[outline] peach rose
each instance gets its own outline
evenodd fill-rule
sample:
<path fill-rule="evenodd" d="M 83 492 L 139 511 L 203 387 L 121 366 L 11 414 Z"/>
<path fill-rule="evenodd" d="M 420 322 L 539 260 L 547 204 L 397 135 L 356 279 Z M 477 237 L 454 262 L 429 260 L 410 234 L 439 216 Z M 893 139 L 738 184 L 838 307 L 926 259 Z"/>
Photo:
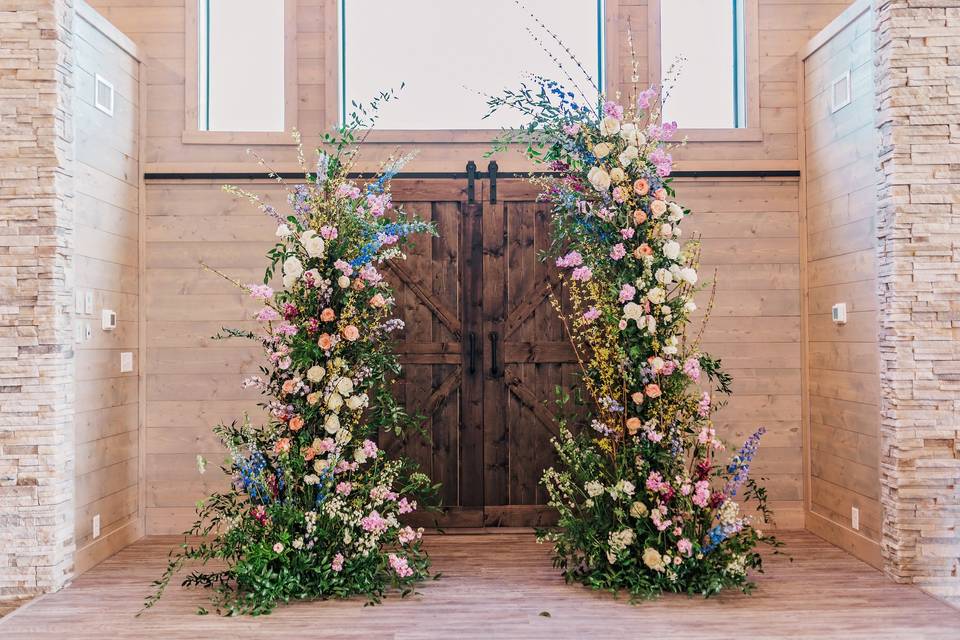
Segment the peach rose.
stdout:
<path fill-rule="evenodd" d="M 328 333 L 324 333 L 319 336 L 317 345 L 324 350 L 329 350 L 333 345 L 333 339 Z"/>
<path fill-rule="evenodd" d="M 297 415 L 290 419 L 289 427 L 292 431 L 296 432 L 300 430 L 304 425 L 304 420 L 301 415 Z"/>
<path fill-rule="evenodd" d="M 654 193 L 654 197 L 658 200 L 662 201 L 666 199 L 667 197 L 667 193 L 665 189 L 664 188 L 660 188 Z"/>
<path fill-rule="evenodd" d="M 341 332 L 344 338 L 349 341 L 356 341 L 359 337 L 359 331 L 356 326 L 351 324 L 344 327 Z"/>
<path fill-rule="evenodd" d="M 321 396 L 320 392 L 314 392 L 307 395 L 307 400 L 308 404 L 312 406 L 317 404 L 319 401 Z"/>
<path fill-rule="evenodd" d="M 274 452 L 278 454 L 287 452 L 290 448 L 290 438 L 280 438 L 275 444 L 274 448 Z"/>
<path fill-rule="evenodd" d="M 642 209 L 638 209 L 634 211 L 633 217 L 635 224 L 640 225 L 644 223 L 647 219 L 647 215 Z"/>
<path fill-rule="evenodd" d="M 637 404 L 642 404 L 644 400 L 644 396 L 642 392 L 638 391 L 632 394 L 631 397 L 632 401 Z"/>
<path fill-rule="evenodd" d="M 635 181 L 633 185 L 635 191 L 638 195 L 643 196 L 647 195 L 649 192 L 649 184 L 647 180 L 643 178 L 640 178 Z"/>
<path fill-rule="evenodd" d="M 662 392 L 661 391 L 660 386 L 654 383 L 651 383 L 646 386 L 644 391 L 646 395 L 651 398 L 656 398 L 660 396 Z"/>
<path fill-rule="evenodd" d="M 303 450 L 303 454 L 304 460 L 308 462 L 312 460 L 316 457 L 317 452 L 311 446 Z"/>
<path fill-rule="evenodd" d="M 363 290 L 366 286 L 363 280 L 359 278 L 358 278 L 354 280 L 353 285 L 352 285 L 355 290 Z"/>
<path fill-rule="evenodd" d="M 287 379 L 282 385 L 282 393 L 285 395 L 292 393 L 294 388 L 296 385 L 296 381 L 293 379 Z"/>
<path fill-rule="evenodd" d="M 637 417 L 632 417 L 626 420 L 626 425 L 627 429 L 630 435 L 635 435 L 642 425 L 641 420 Z"/>
<path fill-rule="evenodd" d="M 634 250 L 634 256 L 638 259 L 644 256 L 649 256 L 653 254 L 653 250 L 647 243 L 643 243 Z"/>
<path fill-rule="evenodd" d="M 371 307 L 378 308 L 383 307 L 386 303 L 386 301 L 382 294 L 378 293 L 371 298 L 369 303 Z"/>
<path fill-rule="evenodd" d="M 335 313 L 330 307 L 323 309 L 320 315 L 320 319 L 325 322 L 332 322 L 335 318 Z"/>

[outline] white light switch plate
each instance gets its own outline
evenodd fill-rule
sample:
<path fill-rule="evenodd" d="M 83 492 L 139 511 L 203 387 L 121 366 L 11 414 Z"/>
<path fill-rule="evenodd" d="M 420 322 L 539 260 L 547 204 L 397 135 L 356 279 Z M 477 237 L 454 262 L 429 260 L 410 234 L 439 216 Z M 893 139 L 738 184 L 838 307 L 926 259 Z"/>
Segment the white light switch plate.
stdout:
<path fill-rule="evenodd" d="M 94 314 L 94 299 L 92 291 L 87 291 L 84 298 L 85 314 L 90 315 Z"/>
<path fill-rule="evenodd" d="M 134 367 L 133 358 L 133 352 L 121 352 L 120 357 L 120 369 L 121 373 L 132 372 Z"/>
<path fill-rule="evenodd" d="M 93 515 L 92 530 L 92 534 L 93 538 L 98 538 L 100 535 L 100 514 Z"/>
<path fill-rule="evenodd" d="M 856 507 L 851 507 L 851 525 L 854 530 L 859 530 L 859 509 Z"/>

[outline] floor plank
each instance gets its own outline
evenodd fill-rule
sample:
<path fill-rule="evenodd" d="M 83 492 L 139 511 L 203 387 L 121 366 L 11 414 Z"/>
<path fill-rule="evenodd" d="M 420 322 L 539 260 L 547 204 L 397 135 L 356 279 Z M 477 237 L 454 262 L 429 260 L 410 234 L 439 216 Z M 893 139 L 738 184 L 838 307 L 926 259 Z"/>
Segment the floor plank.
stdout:
<path fill-rule="evenodd" d="M 6 639 L 119 638 L 364 638 L 410 640 L 429 638 L 695 638 L 900 639 L 957 639 L 960 635 L 960 612 L 912 587 L 893 584 L 879 572 L 807 532 L 781 532 L 792 561 L 784 557 L 769 558 L 767 573 L 758 577 L 759 589 L 751 596 L 731 594 L 708 600 L 671 596 L 634 606 L 610 596 L 563 583 L 552 568 L 547 548 L 536 544 L 531 535 L 512 532 L 503 534 L 430 536 L 427 543 L 442 579 L 424 585 L 419 596 L 404 601 L 393 595 L 380 607 L 365 607 L 362 600 L 293 604 L 260 619 L 193 615 L 207 601 L 205 592 L 172 587 L 161 604 L 140 618 L 133 618 L 151 580 L 161 572 L 167 550 L 178 541 L 176 537 L 151 537 L 139 541 L 87 573 L 59 593 L 43 596 L 0 621 L 0 637 Z"/>

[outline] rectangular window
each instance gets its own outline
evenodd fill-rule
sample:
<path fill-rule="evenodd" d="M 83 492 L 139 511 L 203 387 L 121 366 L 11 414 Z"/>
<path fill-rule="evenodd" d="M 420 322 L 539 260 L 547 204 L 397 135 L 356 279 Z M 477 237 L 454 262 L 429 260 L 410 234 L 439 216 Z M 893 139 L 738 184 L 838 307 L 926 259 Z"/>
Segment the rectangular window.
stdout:
<path fill-rule="evenodd" d="M 747 127 L 745 25 L 744 0 L 661 0 L 659 4 L 660 30 L 659 37 L 660 49 L 659 53 L 661 82 L 669 81 L 668 71 L 675 62 L 682 60 L 663 110 L 664 120 L 677 122 L 681 129 L 731 129 Z"/>
<path fill-rule="evenodd" d="M 242 132 L 281 132 L 290 124 L 285 122 L 285 0 L 198 0 L 197 25 L 198 30 L 197 63 L 198 92 L 197 97 L 197 128 L 201 131 Z"/>
<path fill-rule="evenodd" d="M 502 111 L 485 120 L 486 94 L 499 95 L 505 87 L 515 87 L 530 74 L 541 74 L 576 90 L 525 28 L 529 27 L 541 34 L 529 15 L 512 0 L 339 0 L 340 46 L 340 76 L 339 109 L 341 122 L 353 102 L 367 102 L 382 90 L 406 84 L 398 101 L 383 107 L 377 127 L 382 130 L 481 130 L 517 126 L 524 120 L 519 114 Z M 590 89 L 591 83 L 603 87 L 603 0 L 580 0 L 565 3 L 560 11 L 555 0 L 525 0 L 524 4 L 554 32 L 580 62 L 589 80 L 549 36 L 543 35 L 543 45 L 558 58 L 579 87 L 583 100 L 596 101 L 596 91 Z"/>

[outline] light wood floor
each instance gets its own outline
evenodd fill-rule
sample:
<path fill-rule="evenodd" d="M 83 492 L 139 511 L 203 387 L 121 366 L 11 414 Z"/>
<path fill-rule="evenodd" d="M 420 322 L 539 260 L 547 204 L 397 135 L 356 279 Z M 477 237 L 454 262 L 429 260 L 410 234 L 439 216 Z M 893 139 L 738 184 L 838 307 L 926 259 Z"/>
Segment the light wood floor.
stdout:
<path fill-rule="evenodd" d="M 364 607 L 363 601 L 298 603 L 261 618 L 227 618 L 193 615 L 205 601 L 205 592 L 172 588 L 163 602 L 140 618 L 133 618 L 151 581 L 161 572 L 166 552 L 178 539 L 157 536 L 140 541 L 77 579 L 64 591 L 43 596 L 0 621 L 0 638 L 97 638 L 230 638 L 388 638 L 409 639 L 432 638 L 626 638 L 715 639 L 775 638 L 960 639 L 960 612 L 911 587 L 893 584 L 875 570 L 807 532 L 781 533 L 793 560 L 771 557 L 766 575 L 758 576 L 759 589 L 751 596 L 731 594 L 708 600 L 675 595 L 634 606 L 606 595 L 563 583 L 551 567 L 547 548 L 536 544 L 528 534 L 452 535 L 430 537 L 428 543 L 441 579 L 423 586 L 421 595 L 405 601 L 393 596 L 380 607 Z"/>

